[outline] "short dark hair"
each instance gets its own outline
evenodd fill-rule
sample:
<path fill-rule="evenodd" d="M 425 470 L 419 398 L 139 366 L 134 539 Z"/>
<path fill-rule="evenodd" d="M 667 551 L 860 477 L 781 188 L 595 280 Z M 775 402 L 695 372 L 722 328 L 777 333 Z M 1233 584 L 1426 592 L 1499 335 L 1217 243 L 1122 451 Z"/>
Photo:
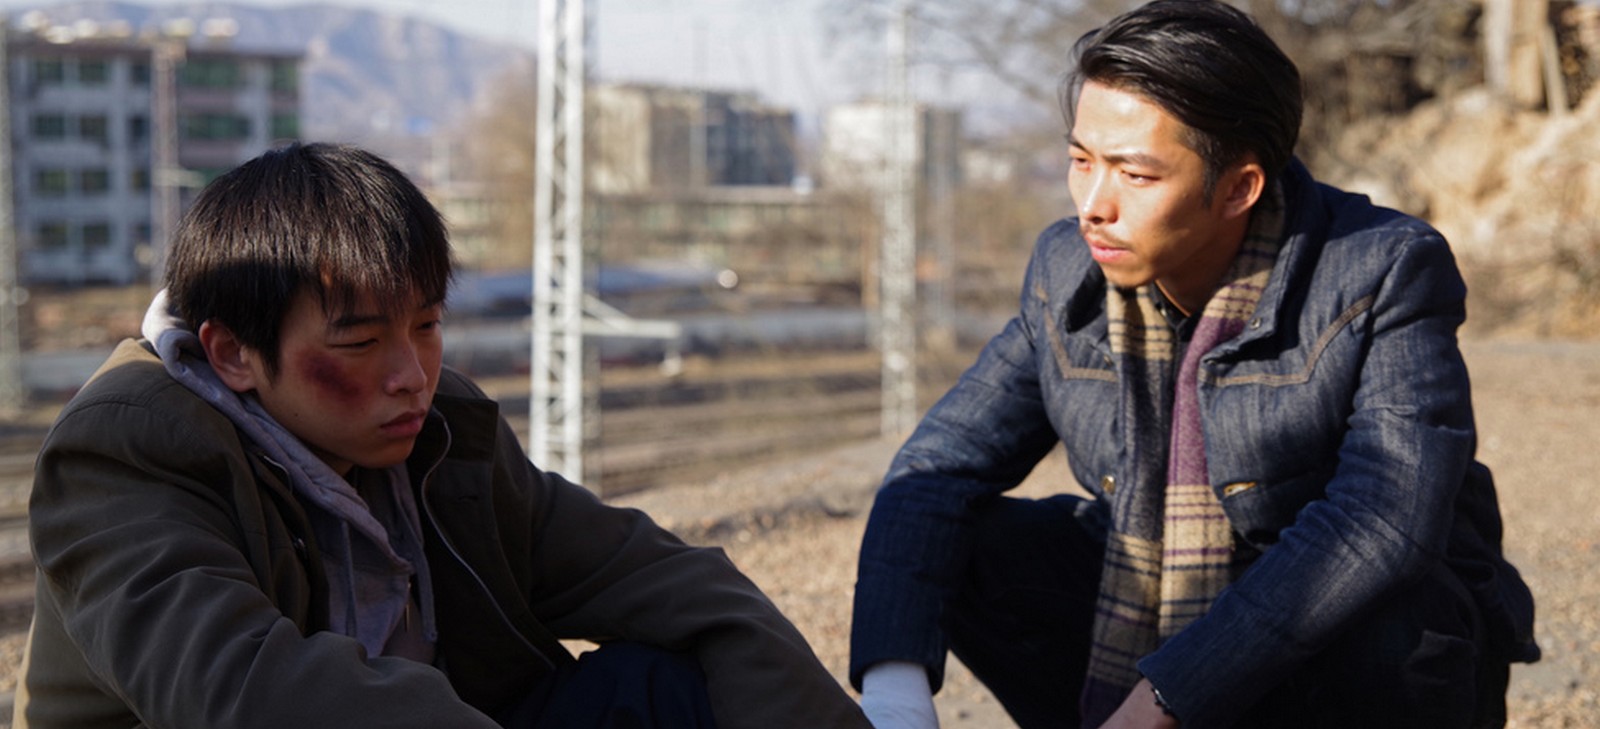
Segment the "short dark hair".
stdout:
<path fill-rule="evenodd" d="M 369 295 L 388 312 L 398 313 L 420 293 L 426 301 L 444 301 L 453 267 L 443 218 L 417 187 L 398 169 L 374 154 L 352 146 L 321 143 L 295 144 L 264 153 L 217 178 L 201 191 L 175 231 L 165 270 L 166 287 L 179 315 L 195 329 L 210 319 L 227 326 L 243 344 L 263 354 L 269 373 L 277 372 L 281 326 L 294 297 L 303 290 L 314 292 L 327 312 L 347 312 L 361 295 Z"/>
<path fill-rule="evenodd" d="M 1069 130 L 1073 124 L 1077 99 L 1084 83 L 1090 81 L 1147 98 L 1188 127 L 1185 141 L 1206 163 L 1205 194 L 1209 200 L 1223 171 L 1252 152 L 1266 172 L 1269 185 L 1276 181 L 1292 159 L 1303 113 L 1301 76 L 1294 64 L 1248 14 L 1216 0 L 1157 0 L 1122 15 L 1082 37 L 1074 46 L 1075 66 L 1062 85 L 1060 99 Z"/>

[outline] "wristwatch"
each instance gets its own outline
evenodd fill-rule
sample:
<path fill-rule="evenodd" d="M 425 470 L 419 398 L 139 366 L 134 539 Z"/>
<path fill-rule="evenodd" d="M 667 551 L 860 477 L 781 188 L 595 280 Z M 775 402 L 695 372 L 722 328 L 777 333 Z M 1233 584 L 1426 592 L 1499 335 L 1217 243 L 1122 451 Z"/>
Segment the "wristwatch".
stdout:
<path fill-rule="evenodd" d="M 1154 698 L 1154 702 L 1161 710 L 1166 715 L 1177 719 L 1177 716 L 1160 692 L 1158 688 L 1151 684 L 1151 690 Z"/>

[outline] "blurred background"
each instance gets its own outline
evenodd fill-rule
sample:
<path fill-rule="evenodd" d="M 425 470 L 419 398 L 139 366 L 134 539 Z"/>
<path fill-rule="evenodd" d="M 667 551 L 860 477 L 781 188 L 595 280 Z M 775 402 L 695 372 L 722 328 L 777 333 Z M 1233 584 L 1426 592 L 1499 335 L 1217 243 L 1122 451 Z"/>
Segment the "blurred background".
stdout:
<path fill-rule="evenodd" d="M 120 339 L 134 335 L 157 282 L 164 237 L 198 188 L 238 163 L 291 140 L 355 142 L 388 157 L 413 177 L 448 218 L 460 270 L 447 329 L 447 361 L 483 381 L 528 440 L 535 461 L 568 472 L 608 498 L 705 478 L 736 467 L 903 433 L 1014 311 L 1023 267 L 1037 232 L 1070 212 L 1057 90 L 1074 39 L 1135 2 L 1096 0 L 544 0 L 582 22 L 542 27 L 540 0 L 349 0 L 345 2 L 0 2 L 0 487 L 1 572 L 32 579 L 20 532 L 34 453 L 54 414 Z M 1432 221 L 1453 244 L 1471 286 L 1468 338 L 1594 339 L 1600 330 L 1600 109 L 1600 4 L 1570 0 L 1239 0 L 1301 65 L 1309 107 L 1298 154 L 1318 177 Z M 31 591 L 0 594 L 0 611 L 25 625 Z M 582 309 L 581 332 L 538 320 L 563 305 Z M 548 298 L 533 300 L 538 278 L 552 282 Z"/>

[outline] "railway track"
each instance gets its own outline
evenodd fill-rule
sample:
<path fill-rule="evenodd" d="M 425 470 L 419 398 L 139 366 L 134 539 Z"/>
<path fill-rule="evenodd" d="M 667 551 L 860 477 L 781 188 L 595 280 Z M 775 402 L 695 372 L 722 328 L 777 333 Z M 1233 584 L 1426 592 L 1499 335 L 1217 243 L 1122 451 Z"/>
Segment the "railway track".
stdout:
<path fill-rule="evenodd" d="M 598 484 L 607 497 L 647 489 L 662 484 L 694 481 L 764 460 L 793 456 L 877 436 L 880 404 L 878 360 L 869 353 L 827 353 L 709 363 L 672 379 L 643 369 L 602 374 L 600 436 L 591 456 L 599 470 Z M 0 432 L 0 637 L 27 629 L 32 614 L 34 573 L 26 539 L 26 500 L 32 481 L 33 460 L 45 430 L 41 427 Z M 526 433 L 527 394 L 525 377 L 484 383 L 519 432 Z"/>

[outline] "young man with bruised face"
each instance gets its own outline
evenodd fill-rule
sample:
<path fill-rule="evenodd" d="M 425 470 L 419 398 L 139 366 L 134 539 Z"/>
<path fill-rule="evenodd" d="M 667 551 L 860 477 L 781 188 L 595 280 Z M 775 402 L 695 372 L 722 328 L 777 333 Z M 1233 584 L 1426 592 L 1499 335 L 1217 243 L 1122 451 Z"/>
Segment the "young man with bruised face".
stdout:
<path fill-rule="evenodd" d="M 461 375 L 442 367 L 442 317 L 452 266 L 439 214 L 404 176 L 380 158 L 354 148 L 309 143 L 270 152 L 219 178 L 200 194 L 177 231 L 166 272 L 168 289 L 149 310 L 140 340 L 124 342 L 61 414 L 40 454 L 30 509 L 30 534 L 39 569 L 36 610 L 14 712 L 17 727 L 761 727 L 866 726 L 865 718 L 776 608 L 718 550 L 689 548 L 636 511 L 606 507 L 583 489 L 530 464 L 492 401 Z M 574 660 L 560 639 L 596 640 L 601 647 Z"/>
<path fill-rule="evenodd" d="M 1469 384 L 1454 333 L 1464 317 L 1464 288 L 1445 240 L 1421 222 L 1316 182 L 1292 156 L 1301 116 L 1300 78 L 1293 64 L 1246 15 L 1220 2 L 1161 0 L 1122 15 L 1079 41 L 1076 69 L 1063 88 L 1077 217 L 1056 223 L 1039 238 L 1025 280 L 1019 313 L 905 443 L 876 498 L 861 550 L 850 673 L 877 728 L 938 726 L 930 693 L 939 687 L 947 647 L 968 665 L 1023 727 L 1487 727 L 1503 725 L 1509 662 L 1536 660 L 1531 595 L 1500 549 L 1500 516 L 1489 471 L 1476 461 Z M 1088 495 L 1025 500 L 1005 496 L 1057 442 Z"/>

